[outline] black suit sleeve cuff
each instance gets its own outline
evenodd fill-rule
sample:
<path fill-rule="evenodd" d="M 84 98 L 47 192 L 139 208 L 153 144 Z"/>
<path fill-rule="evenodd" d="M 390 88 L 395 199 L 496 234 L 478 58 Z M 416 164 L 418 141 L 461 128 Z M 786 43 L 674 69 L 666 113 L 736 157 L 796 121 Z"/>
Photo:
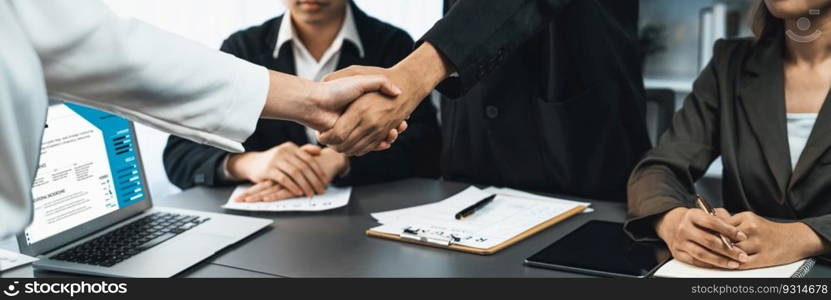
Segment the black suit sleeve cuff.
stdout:
<path fill-rule="evenodd" d="M 210 155 L 205 162 L 197 169 L 192 178 L 194 186 L 204 185 L 205 186 L 227 186 L 237 184 L 240 182 L 225 179 L 220 173 L 220 166 L 223 162 L 225 158 L 229 153 L 224 151 L 221 151 Z"/>

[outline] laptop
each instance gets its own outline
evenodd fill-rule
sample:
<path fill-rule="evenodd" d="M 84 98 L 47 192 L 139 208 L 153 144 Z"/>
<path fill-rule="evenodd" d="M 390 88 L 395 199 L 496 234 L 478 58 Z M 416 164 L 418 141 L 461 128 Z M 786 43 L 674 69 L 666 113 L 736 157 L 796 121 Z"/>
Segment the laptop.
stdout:
<path fill-rule="evenodd" d="M 40 258 L 32 265 L 38 269 L 102 276 L 123 277 L 171 277 L 271 224 L 272 220 L 153 206 L 132 122 L 118 116 L 73 103 L 50 101 L 42 143 L 40 160 L 32 190 L 34 211 L 32 222 L 17 238 L 21 253 Z"/>

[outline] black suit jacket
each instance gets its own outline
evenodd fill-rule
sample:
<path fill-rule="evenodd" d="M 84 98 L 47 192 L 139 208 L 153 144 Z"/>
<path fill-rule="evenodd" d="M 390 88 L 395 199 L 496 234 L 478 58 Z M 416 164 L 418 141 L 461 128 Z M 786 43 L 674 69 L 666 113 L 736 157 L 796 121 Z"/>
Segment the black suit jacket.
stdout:
<path fill-rule="evenodd" d="M 359 185 L 416 176 L 423 177 L 437 177 L 439 172 L 438 159 L 441 143 L 435 108 L 427 98 L 414 112 L 408 122 L 410 126 L 389 150 L 371 153 L 362 157 L 350 158 L 351 170 L 346 177 L 336 179 L 335 184 Z M 401 30 L 367 15 L 353 4 L 353 15 L 365 53 L 362 59 L 355 45 L 347 41 L 344 42 L 337 68 L 341 69 L 353 65 L 363 65 L 389 67 L 405 57 L 412 51 L 413 41 L 408 34 Z M 196 185 L 218 186 L 238 183 L 220 180 L 216 171 L 228 152 L 171 135 L 164 152 L 164 165 L 170 181 L 181 188 L 189 188 Z M 223 42 L 221 50 L 253 63 L 278 71 L 290 74 L 296 74 L 292 49 L 289 43 L 283 44 L 277 60 L 272 55 L 282 19 L 282 15 L 257 26 L 235 33 Z M 262 119 L 258 122 L 256 130 L 243 145 L 246 151 L 263 151 L 288 141 L 301 145 L 309 143 L 303 125 L 287 121 Z"/>
<path fill-rule="evenodd" d="M 783 220 L 798 220 L 804 222 L 827 241 L 831 240 L 831 180 L 831 153 L 827 152 L 831 144 L 831 101 L 825 100 L 806 146 L 792 172 L 787 134 L 783 58 L 783 30 L 758 42 L 750 40 L 734 40 L 717 42 L 713 51 L 714 57 L 697 79 L 682 109 L 675 115 L 672 126 L 662 137 L 658 146 L 647 154 L 633 173 L 629 185 L 629 220 L 625 228 L 637 239 L 657 239 L 653 228 L 655 217 L 675 207 L 693 207 L 694 182 L 700 178 L 714 159 L 721 155 L 723 162 L 723 206 L 732 213 L 752 211 L 761 216 Z"/>
<path fill-rule="evenodd" d="M 451 77 L 438 86 L 439 91 L 453 99 L 443 99 L 441 112 L 443 137 L 442 172 L 445 178 L 483 184 L 506 186 L 610 200 L 625 201 L 626 180 L 632 169 L 650 145 L 644 122 L 645 101 L 636 31 L 638 11 L 638 0 L 476 0 L 461 0 L 424 36 L 458 71 L 458 77 Z"/>

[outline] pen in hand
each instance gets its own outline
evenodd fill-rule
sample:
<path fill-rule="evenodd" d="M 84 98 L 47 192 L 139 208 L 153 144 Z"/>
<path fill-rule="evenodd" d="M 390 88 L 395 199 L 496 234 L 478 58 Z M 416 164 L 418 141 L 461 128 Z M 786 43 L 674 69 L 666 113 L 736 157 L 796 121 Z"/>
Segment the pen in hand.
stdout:
<path fill-rule="evenodd" d="M 707 213 L 712 216 L 716 216 L 715 209 L 700 195 L 696 195 L 696 205 Z M 718 234 L 721 240 L 728 249 L 733 250 L 733 243 L 729 240 L 722 234 Z"/>

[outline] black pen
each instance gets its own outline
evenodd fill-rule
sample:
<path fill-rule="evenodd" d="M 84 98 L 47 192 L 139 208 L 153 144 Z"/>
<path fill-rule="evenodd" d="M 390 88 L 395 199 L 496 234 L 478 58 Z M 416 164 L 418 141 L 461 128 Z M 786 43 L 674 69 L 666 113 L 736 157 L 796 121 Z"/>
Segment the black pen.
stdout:
<path fill-rule="evenodd" d="M 478 210 L 484 207 L 492 201 L 496 197 L 496 193 L 490 196 L 483 199 L 464 209 L 459 212 L 455 215 L 455 219 L 460 220 L 468 217 L 474 213 Z"/>

